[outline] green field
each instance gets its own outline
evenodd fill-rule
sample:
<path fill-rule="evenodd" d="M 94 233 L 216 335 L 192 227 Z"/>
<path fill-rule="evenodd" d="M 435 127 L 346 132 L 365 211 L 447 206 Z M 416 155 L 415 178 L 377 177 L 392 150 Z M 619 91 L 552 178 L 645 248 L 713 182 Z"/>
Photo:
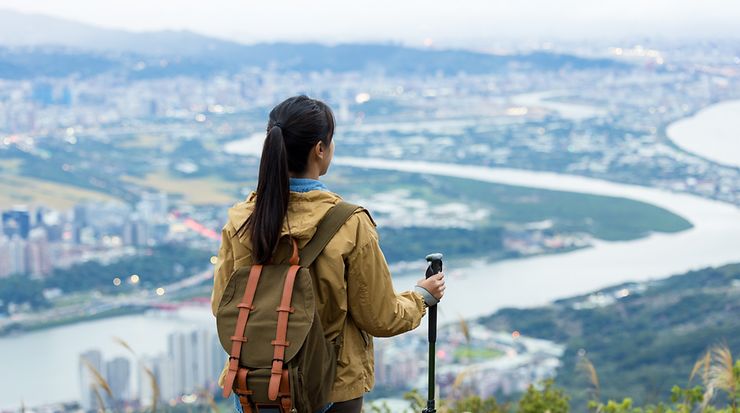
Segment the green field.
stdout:
<path fill-rule="evenodd" d="M 580 231 L 587 232 L 600 239 L 613 241 L 628 240 L 642 237 L 651 232 L 662 232 L 669 233 L 682 231 L 691 228 L 691 223 L 679 216 L 659 207 L 642 202 L 621 198 L 528 188 L 496 184 L 488 184 L 474 181 L 450 178 L 443 186 L 450 196 L 457 196 L 468 201 L 491 205 L 497 212 L 493 217 L 495 223 L 516 222 L 527 222 L 554 219 L 556 229 L 567 231 Z"/>
<path fill-rule="evenodd" d="M 501 351 L 496 349 L 488 348 L 469 348 L 462 346 L 456 348 L 454 352 L 454 356 L 455 360 L 473 359 L 478 360 L 486 360 L 495 358 L 503 356 L 505 354 Z"/>
<path fill-rule="evenodd" d="M 691 228 L 691 223 L 679 216 L 656 206 L 628 199 L 503 185 L 456 178 L 342 168 L 336 168 L 327 180 L 328 185 L 336 192 L 364 196 L 399 188 L 407 189 L 413 197 L 423 198 L 433 203 L 461 202 L 475 209 L 482 208 L 490 211 L 489 219 L 480 225 L 484 227 L 496 227 L 506 224 L 522 224 L 552 219 L 554 231 L 573 232 L 585 232 L 603 240 L 618 241 L 640 238 L 652 232 L 678 232 Z"/>

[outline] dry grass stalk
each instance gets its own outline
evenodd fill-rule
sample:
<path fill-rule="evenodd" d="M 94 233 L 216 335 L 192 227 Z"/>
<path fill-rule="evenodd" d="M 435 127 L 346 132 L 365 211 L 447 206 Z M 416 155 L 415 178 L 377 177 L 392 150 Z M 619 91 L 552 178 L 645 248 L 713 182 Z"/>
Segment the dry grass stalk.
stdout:
<path fill-rule="evenodd" d="M 586 376 L 589 381 L 590 386 L 593 393 L 593 400 L 599 401 L 600 397 L 600 384 L 598 375 L 596 370 L 592 362 L 584 355 L 580 357 L 579 362 L 578 360 L 577 368 L 585 372 Z"/>
<path fill-rule="evenodd" d="M 152 392 L 151 412 L 155 413 L 157 410 L 158 401 L 160 397 L 160 389 L 157 382 L 156 377 L 151 369 L 148 368 L 139 358 L 136 353 L 130 345 L 124 340 L 118 337 L 114 336 L 113 341 L 120 345 L 130 352 L 137 360 L 146 374 L 149 378 L 150 382 L 150 388 Z"/>
<path fill-rule="evenodd" d="M 691 382 L 697 373 L 701 372 L 701 379 L 703 383 L 706 383 L 708 380 L 709 369 L 711 364 L 711 352 L 707 351 L 704 355 L 697 360 L 693 367 L 689 378 L 689 382 Z"/>
<path fill-rule="evenodd" d="M 118 337 L 114 336 L 112 338 L 114 342 L 115 342 L 123 347 L 135 356 L 136 356 L 136 353 L 130 345 L 124 340 Z"/>
<path fill-rule="evenodd" d="M 109 397 L 113 397 L 112 391 L 109 385 L 105 379 L 102 375 L 92 364 L 87 358 L 82 357 L 81 360 L 82 362 L 93 377 L 97 386 L 104 389 L 106 393 Z"/>
<path fill-rule="evenodd" d="M 471 338 L 469 326 L 466 320 L 461 316 L 459 318 L 459 322 L 461 330 L 465 338 L 467 344 L 469 347 L 471 340 Z"/>
<path fill-rule="evenodd" d="M 149 378 L 150 380 L 150 387 L 152 391 L 152 396 L 151 413 L 155 413 L 157 409 L 157 405 L 160 395 L 160 390 L 157 382 L 156 377 L 152 371 L 146 366 L 142 365 L 142 368 Z"/>
<path fill-rule="evenodd" d="M 98 386 L 93 385 L 92 387 L 98 404 L 98 411 L 99 413 L 103 413 L 106 411 L 104 402 L 99 390 Z"/>
<path fill-rule="evenodd" d="M 724 391 L 733 399 L 737 389 L 736 388 L 737 384 L 740 380 L 735 374 L 733 357 L 730 348 L 725 344 L 719 344 L 711 347 L 696 363 L 694 370 L 696 370 L 698 364 L 703 370 L 702 380 L 705 388 L 704 397 L 702 403 L 702 412 L 706 409 L 712 398 L 716 395 L 718 391 Z M 692 378 L 694 373 L 692 370 Z"/>

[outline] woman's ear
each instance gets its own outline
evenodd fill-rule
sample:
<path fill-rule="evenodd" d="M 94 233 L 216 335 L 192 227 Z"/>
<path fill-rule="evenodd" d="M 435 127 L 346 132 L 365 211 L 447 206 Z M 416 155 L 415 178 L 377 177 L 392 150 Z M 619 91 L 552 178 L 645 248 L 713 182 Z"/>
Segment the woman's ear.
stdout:
<path fill-rule="evenodd" d="M 323 160 L 325 153 L 325 149 L 324 145 L 322 141 L 320 141 L 315 145 L 314 149 L 314 153 L 318 158 Z"/>

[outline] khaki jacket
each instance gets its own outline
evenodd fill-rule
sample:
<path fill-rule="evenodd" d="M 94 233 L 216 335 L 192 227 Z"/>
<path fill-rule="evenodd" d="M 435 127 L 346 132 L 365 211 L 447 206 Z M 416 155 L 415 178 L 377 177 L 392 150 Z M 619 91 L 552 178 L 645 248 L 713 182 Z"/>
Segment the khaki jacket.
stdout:
<path fill-rule="evenodd" d="M 394 292 L 388 267 L 379 245 L 375 224 L 366 210 L 360 210 L 348 219 L 310 268 L 318 301 L 319 312 L 326 338 L 341 343 L 337 364 L 336 376 L 330 398 L 331 402 L 340 402 L 360 397 L 374 386 L 373 336 L 386 337 L 397 335 L 417 327 L 426 311 L 421 294 L 409 291 L 398 294 Z M 251 193 L 246 201 L 235 204 L 228 212 L 228 221 L 222 231 L 222 241 L 216 265 L 211 304 L 215 315 L 228 280 L 235 269 L 252 264 L 251 247 L 247 231 L 236 232 L 245 222 L 255 207 L 255 194 Z M 288 235 L 288 220 L 292 236 L 297 240 L 299 248 L 303 247 L 315 233 L 318 222 L 330 208 L 342 199 L 331 192 L 315 190 L 303 193 L 290 192 L 288 219 L 283 225 L 282 235 Z M 227 370 L 226 365 L 218 381 L 221 388 Z M 284 257 L 289 256 L 286 242 Z"/>

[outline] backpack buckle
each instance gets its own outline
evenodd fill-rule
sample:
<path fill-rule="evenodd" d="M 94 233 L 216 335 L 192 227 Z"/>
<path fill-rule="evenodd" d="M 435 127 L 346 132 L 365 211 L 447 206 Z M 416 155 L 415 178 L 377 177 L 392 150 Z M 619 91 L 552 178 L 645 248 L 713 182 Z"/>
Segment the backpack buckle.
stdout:
<path fill-rule="evenodd" d="M 239 367 L 239 358 L 233 356 L 229 356 L 229 370 L 234 372 L 238 371 Z"/>

